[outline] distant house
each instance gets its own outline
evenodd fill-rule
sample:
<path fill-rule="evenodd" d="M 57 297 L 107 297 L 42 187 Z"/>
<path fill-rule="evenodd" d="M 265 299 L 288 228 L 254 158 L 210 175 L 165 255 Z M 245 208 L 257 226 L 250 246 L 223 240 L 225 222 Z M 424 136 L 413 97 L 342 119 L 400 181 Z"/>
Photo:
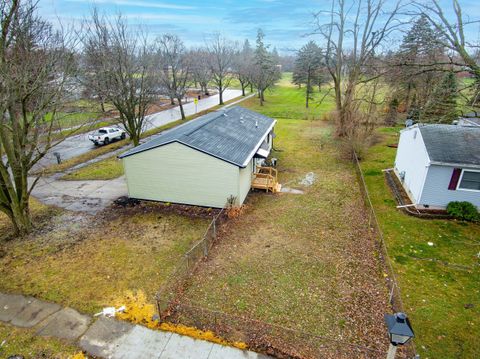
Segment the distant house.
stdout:
<path fill-rule="evenodd" d="M 450 201 L 468 201 L 480 209 L 480 127 L 475 127 L 451 125 L 439 125 L 414 125 L 401 131 L 394 167 L 395 172 L 413 203 L 419 208 L 444 209 Z"/>
<path fill-rule="evenodd" d="M 146 143 L 134 148 L 119 156 L 123 161 L 129 195 L 133 198 L 220 208 L 225 206 L 229 197 L 235 197 L 237 205 L 242 205 L 251 187 L 256 165 L 261 163 L 269 156 L 273 143 L 275 120 L 255 112 L 239 107 L 232 108 L 207 114 L 164 133 Z"/>

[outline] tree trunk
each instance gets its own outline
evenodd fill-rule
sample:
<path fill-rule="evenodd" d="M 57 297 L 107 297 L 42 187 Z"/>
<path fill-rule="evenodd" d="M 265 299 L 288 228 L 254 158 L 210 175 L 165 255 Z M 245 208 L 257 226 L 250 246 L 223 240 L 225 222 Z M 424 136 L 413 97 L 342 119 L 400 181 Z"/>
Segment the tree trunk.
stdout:
<path fill-rule="evenodd" d="M 26 204 L 22 204 L 18 203 L 12 206 L 12 214 L 11 218 L 14 228 L 15 234 L 18 236 L 23 236 L 31 232 L 32 228 L 32 224 L 30 216 L 29 208 L 28 203 L 28 198 Z"/>
<path fill-rule="evenodd" d="M 246 86 L 242 85 L 242 96 L 243 96 L 247 95 L 245 94 L 245 90 Z"/>
<path fill-rule="evenodd" d="M 253 84 L 250 84 L 250 92 L 253 92 Z"/>
<path fill-rule="evenodd" d="M 175 105 L 174 98 L 175 97 L 170 96 L 170 99 L 171 105 Z"/>
<path fill-rule="evenodd" d="M 182 99 L 179 97 L 177 97 L 178 103 L 179 101 L 179 106 L 181 114 L 181 119 L 184 120 L 186 119 L 184 110 L 182 102 Z"/>
<path fill-rule="evenodd" d="M 411 82 L 408 83 L 406 98 L 405 103 L 405 111 L 408 115 L 408 113 L 410 109 L 410 105 L 411 89 L 412 89 Z"/>
<path fill-rule="evenodd" d="M 311 82 L 310 78 L 310 74 L 309 72 L 307 76 L 306 93 L 306 108 L 310 107 L 309 106 L 309 99 L 311 87 L 310 81 Z"/>
<path fill-rule="evenodd" d="M 263 90 L 259 90 L 259 94 L 260 104 L 262 107 L 264 104 L 264 94 Z"/>

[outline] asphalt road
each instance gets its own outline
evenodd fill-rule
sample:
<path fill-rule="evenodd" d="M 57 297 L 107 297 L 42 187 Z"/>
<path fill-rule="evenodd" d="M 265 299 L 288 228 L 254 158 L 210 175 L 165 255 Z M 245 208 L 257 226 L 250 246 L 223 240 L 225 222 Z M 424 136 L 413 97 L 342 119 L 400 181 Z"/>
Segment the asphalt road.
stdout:
<path fill-rule="evenodd" d="M 88 133 L 69 137 L 49 151 L 46 155 L 34 168 L 37 169 L 56 163 L 56 158 L 54 153 L 59 153 L 62 160 L 66 160 L 83 154 L 96 148 L 91 141 L 88 140 Z M 181 115 L 179 106 L 166 110 L 147 116 L 144 131 L 159 127 L 181 119 Z M 192 101 L 184 105 L 185 116 L 189 116 L 201 111 L 211 108 L 218 105 L 219 95 L 214 95 L 207 98 L 199 100 L 197 106 Z M 240 90 L 226 89 L 223 96 L 225 102 L 242 95 Z"/>

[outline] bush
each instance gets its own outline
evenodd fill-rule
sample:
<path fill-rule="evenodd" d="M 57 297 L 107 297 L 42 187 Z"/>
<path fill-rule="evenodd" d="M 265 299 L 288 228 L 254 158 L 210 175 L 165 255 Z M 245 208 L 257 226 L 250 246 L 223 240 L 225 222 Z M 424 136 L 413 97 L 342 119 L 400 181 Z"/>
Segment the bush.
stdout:
<path fill-rule="evenodd" d="M 477 209 L 472 203 L 465 201 L 462 202 L 454 201 L 447 204 L 447 210 L 448 214 L 456 218 L 461 220 L 472 221 L 479 221 L 480 217 L 479 213 Z"/>

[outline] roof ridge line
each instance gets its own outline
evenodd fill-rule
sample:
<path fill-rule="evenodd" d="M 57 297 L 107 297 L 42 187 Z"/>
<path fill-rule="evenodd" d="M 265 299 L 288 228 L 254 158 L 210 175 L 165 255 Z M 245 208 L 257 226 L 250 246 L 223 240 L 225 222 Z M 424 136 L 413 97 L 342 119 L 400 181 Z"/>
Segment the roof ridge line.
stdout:
<path fill-rule="evenodd" d="M 182 135 L 183 136 L 188 136 L 202 128 L 208 124 L 215 120 L 224 114 L 220 113 L 223 108 L 222 108 L 212 112 L 211 113 L 212 114 L 217 114 L 218 112 L 218 116 L 211 116 L 213 117 L 207 120 L 201 125 L 192 130 L 187 133 Z M 197 118 L 195 119 L 197 120 L 202 118 L 200 117 L 206 116 L 210 113 L 209 113 L 206 114 Z"/>

